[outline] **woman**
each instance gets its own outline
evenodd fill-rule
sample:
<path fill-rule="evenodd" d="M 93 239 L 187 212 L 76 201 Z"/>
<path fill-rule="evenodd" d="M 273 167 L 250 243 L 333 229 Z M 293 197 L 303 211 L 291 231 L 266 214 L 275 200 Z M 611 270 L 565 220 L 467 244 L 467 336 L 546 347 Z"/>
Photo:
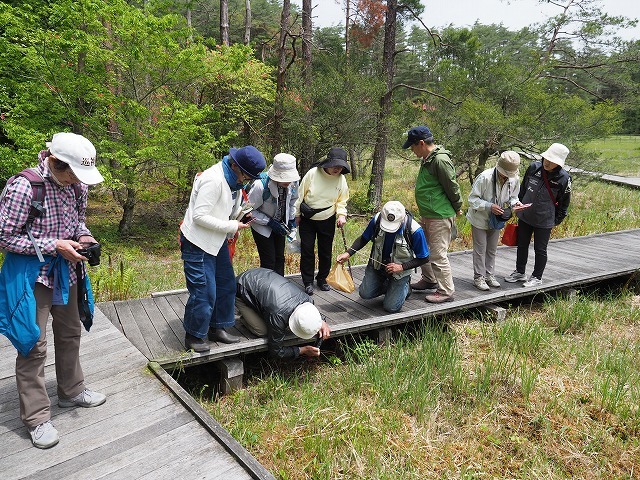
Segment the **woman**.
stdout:
<path fill-rule="evenodd" d="M 310 169 L 301 181 L 299 192 L 299 197 L 296 203 L 296 222 L 299 227 L 299 232 L 301 243 L 301 250 L 300 269 L 305 291 L 309 295 L 313 294 L 313 279 L 315 267 L 315 254 L 314 250 L 316 239 L 318 243 L 318 272 L 316 276 L 317 286 L 324 291 L 331 290 L 326 280 L 330 271 L 332 260 L 332 247 L 336 223 L 340 229 L 346 222 L 347 211 L 346 207 L 349 196 L 349 191 L 344 175 L 350 172 L 346 151 L 341 148 L 331 148 L 326 158 L 316 167 Z"/>
<path fill-rule="evenodd" d="M 547 261 L 547 248 L 553 226 L 559 225 L 567 215 L 571 193 L 571 177 L 563 168 L 569 150 L 564 144 L 554 143 L 542 155 L 542 161 L 533 162 L 526 171 L 519 195 L 520 201 L 526 204 L 531 202 L 531 207 L 516 213 L 519 219 L 518 224 L 516 270 L 504 280 L 512 283 L 520 281 L 524 282 L 522 287 L 534 287 L 542 284 L 542 277 Z M 534 240 L 534 267 L 531 277 L 527 280 L 525 273 L 529 246 L 533 234 Z"/>
<path fill-rule="evenodd" d="M 260 258 L 260 267 L 272 270 L 284 277 L 285 254 L 284 256 L 286 236 L 295 226 L 295 203 L 298 198 L 298 183 L 300 176 L 296 168 L 296 158 L 292 155 L 285 153 L 280 153 L 275 156 L 266 176 L 260 181 L 254 182 L 248 194 L 248 202 L 253 205 L 251 228 Z"/>
<path fill-rule="evenodd" d="M 501 229 L 504 224 L 496 225 L 489 221 L 492 214 L 499 217 L 505 215 L 505 209 L 516 209 L 522 205 L 518 199 L 520 185 L 519 176 L 520 155 L 513 151 L 505 151 L 500 155 L 496 167 L 485 170 L 475 179 L 471 192 L 468 198 L 469 206 L 467 217 L 472 226 L 473 252 L 474 286 L 480 290 L 487 291 L 492 287 L 496 288 L 501 286 L 494 276 L 495 257 Z"/>

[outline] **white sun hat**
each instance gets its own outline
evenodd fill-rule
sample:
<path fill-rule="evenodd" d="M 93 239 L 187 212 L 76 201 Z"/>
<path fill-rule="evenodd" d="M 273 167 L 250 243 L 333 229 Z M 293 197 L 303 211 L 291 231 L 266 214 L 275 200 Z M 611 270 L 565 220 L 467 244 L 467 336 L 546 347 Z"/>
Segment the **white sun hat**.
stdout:
<path fill-rule="evenodd" d="M 568 148 L 564 145 L 559 143 L 553 143 L 546 151 L 541 154 L 543 158 L 553 163 L 562 167 L 564 166 L 566 158 L 570 152 Z"/>
<path fill-rule="evenodd" d="M 322 318 L 317 308 L 311 302 L 304 302 L 297 307 L 290 316 L 289 321 L 289 328 L 296 336 L 302 339 L 309 339 L 316 335 L 322 326 Z"/>
<path fill-rule="evenodd" d="M 285 153 L 280 153 L 274 156 L 272 165 L 269 168 L 267 174 L 270 179 L 279 182 L 288 183 L 299 180 L 300 176 L 296 168 L 296 159 L 293 155 Z"/>

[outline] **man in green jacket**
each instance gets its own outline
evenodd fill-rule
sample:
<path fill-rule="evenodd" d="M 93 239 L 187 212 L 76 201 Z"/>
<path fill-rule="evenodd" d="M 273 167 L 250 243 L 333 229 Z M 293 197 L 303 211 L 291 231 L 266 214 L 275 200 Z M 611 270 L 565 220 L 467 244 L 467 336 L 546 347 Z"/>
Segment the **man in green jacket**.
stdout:
<path fill-rule="evenodd" d="M 415 196 L 421 218 L 420 222 L 425 233 L 430 253 L 430 262 L 421 266 L 422 278 L 417 282 L 411 284 L 412 289 L 427 291 L 426 301 L 432 303 L 452 302 L 455 289 L 447 253 L 455 223 L 455 215 L 461 215 L 462 201 L 450 152 L 434 143 L 433 135 L 427 126 L 418 126 L 409 130 L 403 148 L 410 148 L 415 155 L 421 159 L 421 165 L 416 181 Z"/>

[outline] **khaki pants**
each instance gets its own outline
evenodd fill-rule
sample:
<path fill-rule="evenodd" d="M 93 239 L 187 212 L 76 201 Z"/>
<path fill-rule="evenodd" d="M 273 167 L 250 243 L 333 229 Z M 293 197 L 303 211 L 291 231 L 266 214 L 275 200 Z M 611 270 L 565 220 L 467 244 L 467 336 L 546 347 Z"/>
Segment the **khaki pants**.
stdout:
<path fill-rule="evenodd" d="M 67 399 L 74 397 L 84 390 L 84 378 L 79 359 L 79 350 L 82 324 L 79 317 L 77 303 L 77 285 L 70 287 L 68 305 L 51 305 L 53 290 L 37 282 L 34 291 L 36 302 L 36 320 L 40 330 L 40 337 L 27 357 L 18 354 L 16 361 L 16 379 L 19 398 L 21 419 L 27 427 L 34 427 L 50 419 L 50 402 L 45 382 L 44 373 L 47 351 L 46 328 L 50 312 L 53 319 L 52 328 L 53 328 L 55 351 L 55 362 L 58 396 Z"/>
<path fill-rule="evenodd" d="M 438 283 L 438 292 L 445 295 L 450 296 L 454 294 L 455 290 L 453 282 L 451 269 L 447 254 L 451 238 L 451 232 L 455 221 L 455 217 L 441 219 L 437 218 L 428 218 L 422 217 L 419 223 L 423 228 L 426 238 L 429 250 L 429 262 L 421 266 L 422 278 L 431 283 Z"/>
<path fill-rule="evenodd" d="M 255 335 L 259 337 L 266 337 L 268 332 L 266 323 L 259 313 L 257 312 L 241 298 L 236 297 L 235 304 L 237 309 L 241 316 L 240 321 Z"/>

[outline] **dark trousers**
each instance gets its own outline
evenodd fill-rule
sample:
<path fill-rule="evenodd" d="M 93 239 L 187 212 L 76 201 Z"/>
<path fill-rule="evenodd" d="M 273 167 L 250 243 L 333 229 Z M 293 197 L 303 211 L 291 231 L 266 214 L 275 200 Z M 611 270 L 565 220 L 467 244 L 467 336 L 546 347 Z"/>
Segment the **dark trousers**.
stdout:
<path fill-rule="evenodd" d="M 534 268 L 532 276 L 541 279 L 547 262 L 547 248 L 551 233 L 552 228 L 542 228 L 534 227 L 519 219 L 518 224 L 517 253 L 516 270 L 520 273 L 525 273 L 528 256 L 529 245 L 533 234 L 534 240 Z"/>
<path fill-rule="evenodd" d="M 300 269 L 303 282 L 305 285 L 313 283 L 313 279 L 315 267 L 315 243 L 317 237 L 318 249 L 318 272 L 316 278 L 318 282 L 323 283 L 330 272 L 332 261 L 332 248 L 336 225 L 336 216 L 335 215 L 325 220 L 316 221 L 301 217 L 299 228 L 299 232 L 301 243 L 301 248 Z"/>
<path fill-rule="evenodd" d="M 273 231 L 269 237 L 264 236 L 252 229 L 252 234 L 259 254 L 260 262 L 260 267 L 270 269 L 283 276 L 284 276 L 284 271 L 285 257 L 284 253 L 285 245 L 285 237 L 274 232 Z"/>

